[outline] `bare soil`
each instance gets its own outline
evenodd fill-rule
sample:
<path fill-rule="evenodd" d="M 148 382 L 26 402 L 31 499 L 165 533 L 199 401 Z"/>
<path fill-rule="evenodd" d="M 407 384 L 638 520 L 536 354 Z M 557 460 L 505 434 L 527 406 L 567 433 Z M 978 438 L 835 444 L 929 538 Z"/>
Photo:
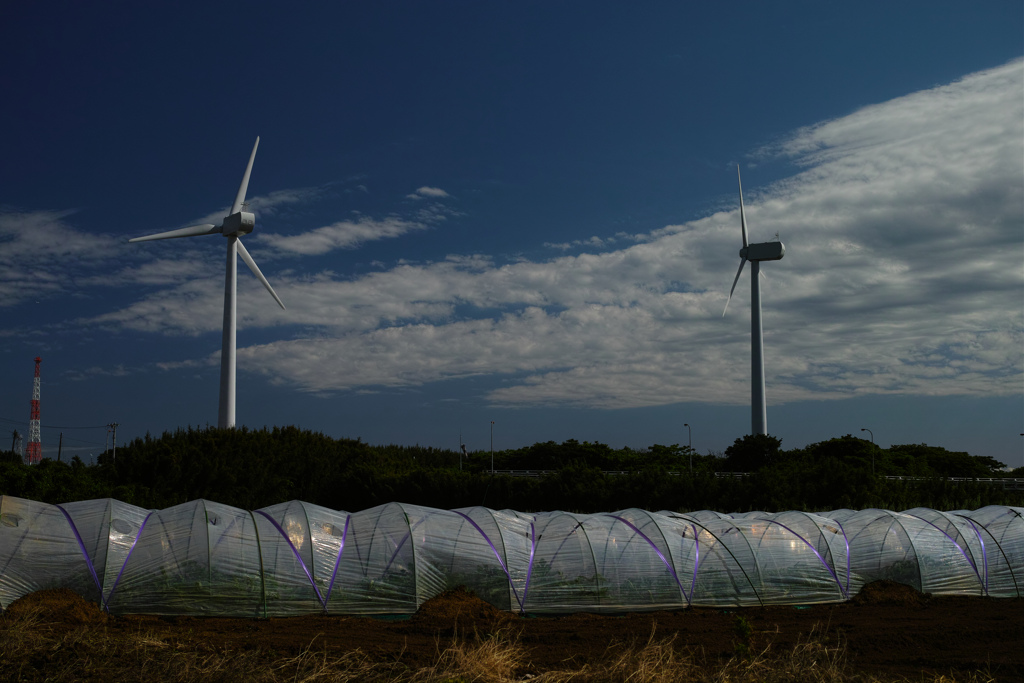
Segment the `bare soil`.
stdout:
<path fill-rule="evenodd" d="M 611 616 L 585 614 L 548 618 L 523 618 L 494 608 L 463 589 L 452 591 L 426 602 L 413 617 L 402 620 L 333 616 L 308 616 L 259 620 L 197 617 L 109 616 L 69 590 L 35 592 L 13 603 L 4 614 L 5 619 L 29 613 L 52 629 L 93 626 L 113 636 L 146 631 L 179 650 L 230 652 L 260 651 L 291 657 L 311 648 L 337 654 L 360 649 L 379 662 L 399 662 L 413 669 L 433 665 L 440 652 L 456 641 L 470 641 L 499 632 L 516 638 L 527 654 L 522 676 L 570 666 L 598 665 L 616 651 L 675 635 L 672 647 L 701 653 L 709 660 L 727 660 L 738 652 L 744 640 L 742 618 L 749 626 L 749 650 L 785 652 L 806 641 L 813 628 L 826 629 L 827 637 L 845 645 L 850 669 L 863 673 L 920 680 L 922 673 L 956 675 L 986 670 L 997 681 L 1024 681 L 1024 600 L 971 597 L 932 597 L 891 581 L 871 584 L 848 603 L 815 606 L 726 609 L 702 608 Z"/>

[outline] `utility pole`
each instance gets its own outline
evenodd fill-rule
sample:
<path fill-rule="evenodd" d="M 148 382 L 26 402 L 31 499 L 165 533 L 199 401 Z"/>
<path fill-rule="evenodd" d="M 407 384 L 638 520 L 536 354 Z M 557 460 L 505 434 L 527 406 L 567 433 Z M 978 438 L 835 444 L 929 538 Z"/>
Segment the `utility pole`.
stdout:
<path fill-rule="evenodd" d="M 692 431 L 690 426 L 688 423 L 684 423 L 688 430 L 688 440 L 689 462 L 689 469 L 692 477 Z"/>
<path fill-rule="evenodd" d="M 875 454 L 873 448 L 872 453 L 872 474 L 874 477 L 875 471 Z M 867 431 L 871 437 L 871 441 L 874 447 L 874 441 L 873 432 L 869 429 L 865 428 L 861 428 L 861 431 Z"/>
<path fill-rule="evenodd" d="M 59 438 L 58 451 L 58 462 L 61 462 L 62 445 L 63 437 L 63 432 L 60 432 Z"/>
<path fill-rule="evenodd" d="M 490 423 L 490 441 L 491 463 L 491 472 L 493 475 L 494 469 L 494 460 L 493 437 L 493 432 L 495 421 L 491 420 Z"/>
<path fill-rule="evenodd" d="M 116 462 L 116 430 L 120 423 L 113 422 L 107 425 L 110 430 L 112 430 L 113 438 L 113 443 L 112 462 Z"/>

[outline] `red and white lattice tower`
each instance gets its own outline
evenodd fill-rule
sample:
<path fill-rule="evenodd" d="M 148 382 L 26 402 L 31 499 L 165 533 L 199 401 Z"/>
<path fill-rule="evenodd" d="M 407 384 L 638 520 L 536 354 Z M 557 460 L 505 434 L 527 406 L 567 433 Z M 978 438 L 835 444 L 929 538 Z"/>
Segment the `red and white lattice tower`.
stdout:
<path fill-rule="evenodd" d="M 31 405 L 31 410 L 29 434 L 29 440 L 26 453 L 26 460 L 29 465 L 37 464 L 41 463 L 40 413 L 40 369 L 41 357 L 35 357 L 35 367 Z"/>

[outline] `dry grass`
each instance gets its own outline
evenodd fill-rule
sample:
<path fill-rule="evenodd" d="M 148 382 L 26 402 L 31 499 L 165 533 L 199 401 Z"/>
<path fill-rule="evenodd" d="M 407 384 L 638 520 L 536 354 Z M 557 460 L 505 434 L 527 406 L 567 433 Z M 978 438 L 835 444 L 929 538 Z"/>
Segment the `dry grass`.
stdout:
<path fill-rule="evenodd" d="M 154 681 L 234 683 L 250 682 L 257 683 L 333 681 L 399 682 L 409 680 L 407 671 L 402 665 L 373 662 L 360 650 L 335 655 L 314 651 L 315 642 L 296 657 L 275 657 L 259 650 L 220 651 L 200 646 L 186 649 L 149 632 L 115 633 L 105 627 L 83 626 L 60 632 L 36 611 L 0 620 L 0 680 L 69 682 L 88 681 L 111 683 L 144 680 Z"/>
<path fill-rule="evenodd" d="M 126 633 L 93 624 L 60 631 L 37 611 L 16 616 L 0 619 L 0 680 L 43 681 L 95 681 L 105 683 L 145 680 L 155 683 L 199 681 L 273 683 L 288 681 L 295 683 L 333 682 L 404 683 L 628 683 L 890 683 L 907 679 L 875 677 L 850 671 L 842 638 L 825 627 L 817 629 L 790 651 L 775 654 L 770 643 L 756 646 L 726 662 L 708 661 L 701 652 L 691 652 L 670 638 L 656 639 L 653 632 L 647 641 L 610 647 L 602 662 L 550 671 L 532 671 L 526 649 L 519 644 L 517 634 L 507 631 L 484 638 L 456 639 L 443 646 L 439 643 L 435 664 L 415 671 L 397 662 L 377 662 L 361 650 L 333 653 L 313 642 L 299 655 L 285 658 L 263 650 L 219 650 L 199 645 L 184 646 L 146 631 Z M 942 676 L 913 678 L 914 683 L 992 683 L 993 677 L 980 672 L 960 677 Z"/>
<path fill-rule="evenodd" d="M 628 647 L 597 665 L 579 669 L 545 673 L 533 681 L 547 683 L 907 683 L 905 678 L 880 677 L 851 672 L 846 659 L 846 648 L 838 634 L 829 634 L 828 627 L 819 625 L 814 628 L 806 641 L 798 643 L 791 651 L 775 655 L 770 643 L 752 652 L 744 646 L 741 653 L 724 663 L 706 660 L 703 654 L 675 647 L 675 636 L 655 641 L 654 630 L 645 645 Z M 993 683 L 993 677 L 977 672 L 964 677 L 930 676 L 923 674 L 913 683 Z"/>
<path fill-rule="evenodd" d="M 437 661 L 434 665 L 412 673 L 407 680 L 417 683 L 503 683 L 522 680 L 520 673 L 524 666 L 525 653 L 518 643 L 518 635 L 510 631 L 503 631 L 484 638 L 475 637 L 472 642 L 453 640 L 446 648 L 439 650 Z"/>

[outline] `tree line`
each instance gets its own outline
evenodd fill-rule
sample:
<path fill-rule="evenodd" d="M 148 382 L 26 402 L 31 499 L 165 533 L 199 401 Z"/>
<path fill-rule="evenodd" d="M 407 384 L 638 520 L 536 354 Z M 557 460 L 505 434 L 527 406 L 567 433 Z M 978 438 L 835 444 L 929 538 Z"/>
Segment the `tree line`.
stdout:
<path fill-rule="evenodd" d="M 601 512 L 636 507 L 652 510 L 782 511 L 881 508 L 900 510 L 920 506 L 946 510 L 976 508 L 991 504 L 1024 505 L 1024 492 L 975 481 L 952 481 L 948 478 L 1024 477 L 1024 467 L 1007 474 L 996 460 L 921 444 L 897 445 L 884 449 L 851 434 L 791 450 L 782 449 L 780 440 L 768 434 L 739 438 L 723 453 L 699 454 L 686 446 L 656 444 L 644 449 L 612 448 L 606 444 L 574 441 L 548 442 L 492 453 L 496 470 L 548 470 L 543 477 L 529 478 L 490 474 L 491 451 L 461 452 L 420 446 L 373 445 L 291 427 L 256 430 L 188 427 L 154 438 L 148 435 L 99 456 L 95 465 L 87 465 L 75 456 L 69 463 L 48 459 L 28 467 L 15 452 L 0 453 L 0 494 L 53 503 L 111 497 L 146 508 L 163 508 L 200 498 L 251 510 L 294 499 L 352 512 L 394 501 L 446 509 L 478 505 L 527 511 L 564 510 L 578 512 Z M 725 472 L 746 473 L 740 477 L 715 476 Z M 912 478 L 891 481 L 886 475 Z"/>

